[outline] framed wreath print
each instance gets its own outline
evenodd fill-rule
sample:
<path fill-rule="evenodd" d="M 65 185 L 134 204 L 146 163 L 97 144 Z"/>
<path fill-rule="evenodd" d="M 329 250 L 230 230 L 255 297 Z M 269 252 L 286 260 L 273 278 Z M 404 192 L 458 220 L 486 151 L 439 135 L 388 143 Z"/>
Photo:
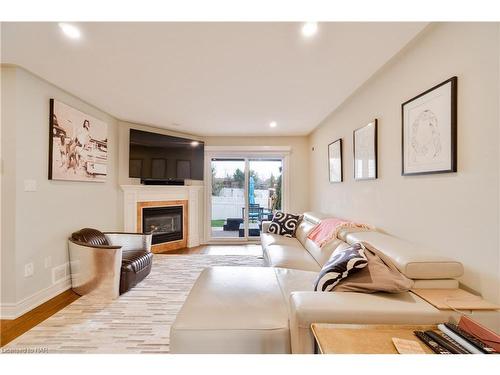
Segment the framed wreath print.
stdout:
<path fill-rule="evenodd" d="M 328 145 L 328 150 L 329 172 L 329 181 L 332 183 L 341 182 L 343 181 L 342 158 L 342 139 L 338 139 Z"/>
<path fill-rule="evenodd" d="M 358 129 L 353 132 L 354 154 L 354 176 L 355 180 L 368 180 L 377 178 L 377 118 L 374 121 L 363 127 Z"/>
<path fill-rule="evenodd" d="M 402 175 L 415 175 L 457 172 L 457 77 L 453 77 L 402 104 Z"/>

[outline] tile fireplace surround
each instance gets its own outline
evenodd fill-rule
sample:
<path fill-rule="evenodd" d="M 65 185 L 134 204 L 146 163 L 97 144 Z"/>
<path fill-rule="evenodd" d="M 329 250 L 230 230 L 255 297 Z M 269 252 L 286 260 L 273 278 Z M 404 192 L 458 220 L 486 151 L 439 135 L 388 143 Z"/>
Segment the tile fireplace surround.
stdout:
<path fill-rule="evenodd" d="M 134 185 L 120 185 L 123 192 L 124 226 L 124 231 L 129 232 L 137 232 L 142 229 L 137 227 L 138 223 L 138 214 L 137 216 L 138 203 L 145 202 L 156 202 L 179 201 L 187 201 L 187 214 L 188 218 L 187 225 L 187 247 L 193 247 L 197 246 L 202 242 L 203 234 L 203 226 L 202 222 L 203 216 L 203 186 L 194 185 L 188 186 L 168 186 Z"/>

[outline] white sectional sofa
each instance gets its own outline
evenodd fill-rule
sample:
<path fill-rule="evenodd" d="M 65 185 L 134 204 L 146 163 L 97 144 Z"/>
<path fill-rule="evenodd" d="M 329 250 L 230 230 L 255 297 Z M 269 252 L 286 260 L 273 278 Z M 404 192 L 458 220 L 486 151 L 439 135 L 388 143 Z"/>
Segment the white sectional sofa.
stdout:
<path fill-rule="evenodd" d="M 312 353 L 315 347 L 309 326 L 312 322 L 370 324 L 437 323 L 450 319 L 451 313 L 438 310 L 411 292 L 394 294 L 382 293 L 369 294 L 350 292 L 313 292 L 313 282 L 320 269 L 334 251 L 360 241 L 369 248 L 375 248 L 380 256 L 389 260 L 405 275 L 413 280 L 417 288 L 458 288 L 457 278 L 463 274 L 463 268 L 460 263 L 447 258 L 436 256 L 407 242 L 376 231 L 345 231 L 339 234 L 340 239 L 330 242 L 321 249 L 307 238 L 308 232 L 326 216 L 320 214 L 306 213 L 296 232 L 295 239 L 267 233 L 267 223 L 263 224 L 261 240 L 265 258 L 270 267 L 215 267 L 204 270 L 196 282 L 171 328 L 170 339 L 170 349 L 172 353 Z"/>

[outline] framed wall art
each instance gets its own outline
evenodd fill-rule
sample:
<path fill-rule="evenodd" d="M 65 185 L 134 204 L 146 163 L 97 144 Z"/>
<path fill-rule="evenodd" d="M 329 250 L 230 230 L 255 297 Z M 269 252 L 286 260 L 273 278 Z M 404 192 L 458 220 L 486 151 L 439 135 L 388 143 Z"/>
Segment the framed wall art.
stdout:
<path fill-rule="evenodd" d="M 49 164 L 48 179 L 53 180 L 78 181 L 105 182 L 107 174 L 107 127 L 106 123 L 56 100 L 50 98 L 50 109 L 49 156 Z"/>
<path fill-rule="evenodd" d="M 445 81 L 402 104 L 402 175 L 416 175 L 457 172 L 457 77 L 453 77 Z"/>
<path fill-rule="evenodd" d="M 355 180 L 368 180 L 377 178 L 377 118 L 374 121 L 361 128 L 357 129 L 353 132 L 354 158 L 354 176 Z"/>
<path fill-rule="evenodd" d="M 328 145 L 328 152 L 329 174 L 329 181 L 332 183 L 343 182 L 342 146 L 342 139 L 338 139 Z"/>

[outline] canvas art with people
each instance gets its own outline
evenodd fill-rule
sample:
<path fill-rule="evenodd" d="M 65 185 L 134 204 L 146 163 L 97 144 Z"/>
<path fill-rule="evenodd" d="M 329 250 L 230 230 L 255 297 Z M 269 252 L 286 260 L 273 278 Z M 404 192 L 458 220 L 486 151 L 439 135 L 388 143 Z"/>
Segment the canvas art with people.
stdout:
<path fill-rule="evenodd" d="M 55 180 L 86 181 L 105 182 L 107 173 L 107 124 L 104 122 L 86 114 L 52 98 L 50 102 L 51 121 L 50 125 L 51 135 L 49 170 L 49 179 Z"/>

